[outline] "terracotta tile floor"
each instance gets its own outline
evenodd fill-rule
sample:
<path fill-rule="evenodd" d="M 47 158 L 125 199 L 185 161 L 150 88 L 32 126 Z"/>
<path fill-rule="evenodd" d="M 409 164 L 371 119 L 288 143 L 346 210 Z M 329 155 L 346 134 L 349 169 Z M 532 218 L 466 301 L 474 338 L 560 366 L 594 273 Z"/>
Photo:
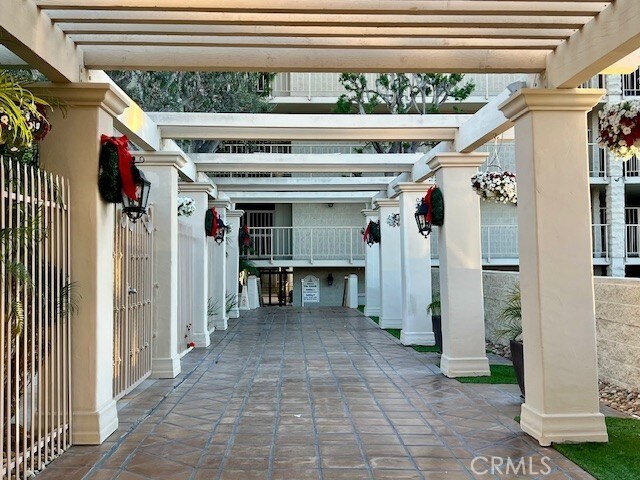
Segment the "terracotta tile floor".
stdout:
<path fill-rule="evenodd" d="M 121 428 L 99 447 L 73 447 L 38 476 L 39 480 L 52 479 L 71 480 L 79 478 L 133 480 L 142 479 L 241 480 L 264 479 L 290 480 L 323 479 L 428 479 L 517 478 L 512 476 L 473 475 L 471 465 L 474 456 L 531 457 L 536 465 L 544 455 L 551 457 L 553 471 L 546 479 L 593 478 L 551 449 L 545 449 L 521 432 L 513 419 L 519 412 L 518 388 L 486 385 L 464 385 L 438 374 L 436 354 L 420 354 L 406 347 L 357 312 L 341 308 L 325 309 L 261 308 L 232 323 L 226 332 L 214 332 L 210 349 L 193 351 L 183 359 L 183 373 L 174 380 L 148 380 L 119 403 Z"/>

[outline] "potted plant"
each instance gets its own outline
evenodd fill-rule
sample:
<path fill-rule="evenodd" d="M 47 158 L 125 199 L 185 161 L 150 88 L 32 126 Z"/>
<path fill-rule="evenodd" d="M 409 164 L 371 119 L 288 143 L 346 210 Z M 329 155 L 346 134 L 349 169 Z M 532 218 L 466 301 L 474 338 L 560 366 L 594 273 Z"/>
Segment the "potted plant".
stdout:
<path fill-rule="evenodd" d="M 432 323 L 436 346 L 439 352 L 442 353 L 442 331 L 441 308 L 441 301 L 439 295 L 434 295 L 431 302 L 428 306 L 426 310 L 432 314 Z"/>
<path fill-rule="evenodd" d="M 522 337 L 521 293 L 519 284 L 516 284 L 509 292 L 504 306 L 499 317 L 501 328 L 495 332 L 499 338 L 508 338 L 510 343 L 511 357 L 515 371 L 516 376 L 523 398 L 525 394 L 524 373 L 524 357 Z"/>

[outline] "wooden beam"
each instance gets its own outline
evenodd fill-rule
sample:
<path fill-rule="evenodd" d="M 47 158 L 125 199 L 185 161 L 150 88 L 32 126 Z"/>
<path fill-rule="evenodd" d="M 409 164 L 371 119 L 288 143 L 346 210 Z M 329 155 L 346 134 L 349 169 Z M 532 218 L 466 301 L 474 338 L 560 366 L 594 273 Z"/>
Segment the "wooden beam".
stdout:
<path fill-rule="evenodd" d="M 380 0 L 374 2 L 370 0 L 304 0 L 293 2 L 289 0 L 271 0 L 267 3 L 254 0 L 219 0 L 215 2 L 208 0 L 190 0 L 186 3 L 169 0 L 37 0 L 38 5 L 43 9 L 94 10 L 157 10 L 196 12 L 247 12 L 270 13 L 319 13 L 336 14 L 359 13 L 434 15 L 443 13 L 461 15 L 476 13 L 487 15 L 506 15 L 511 14 L 534 15 L 596 15 L 610 2 L 589 0 L 571 1 L 527 1 L 465 0 L 433 0 L 429 1 L 411 0 Z"/>
<path fill-rule="evenodd" d="M 365 204 L 370 202 L 373 197 L 379 193 L 378 191 L 338 192 L 258 192 L 226 191 L 219 189 L 220 192 L 226 194 L 232 202 L 237 203 L 354 203 Z"/>
<path fill-rule="evenodd" d="M 261 140 L 309 140 L 388 141 L 401 140 L 405 141 L 452 140 L 455 136 L 458 127 L 471 116 L 467 115 L 370 115 L 366 116 L 356 115 L 276 114 L 172 113 L 149 113 L 150 117 L 160 127 L 162 138 L 181 139 Z"/>
<path fill-rule="evenodd" d="M 337 37 L 432 38 L 467 38 L 560 39 L 566 39 L 578 30 L 554 28 L 542 29 L 520 28 L 503 28 L 499 29 L 489 28 L 453 27 L 406 27 L 402 26 L 384 27 L 316 26 L 223 25 L 148 24 L 140 23 L 128 23 L 124 24 L 108 23 L 97 24 L 91 23 L 70 23 L 62 22 L 57 25 L 69 35 L 84 34 L 133 34 L 211 36 L 260 37 L 274 36 L 283 37 Z"/>
<path fill-rule="evenodd" d="M 640 8 L 637 0 L 616 0 L 594 19 L 577 32 L 548 56 L 546 74 L 546 88 L 575 88 L 594 76 L 640 48 Z"/>
<path fill-rule="evenodd" d="M 216 172 L 273 173 L 305 172 L 310 173 L 355 173 L 360 172 L 387 173 L 410 172 L 414 164 L 424 154 L 265 154 L 190 154 L 199 172 L 211 173 Z"/>
<path fill-rule="evenodd" d="M 219 189 L 226 190 L 248 192 L 252 191 L 275 192 L 302 192 L 367 191 L 384 190 L 394 177 L 351 177 L 333 176 L 331 177 L 280 177 L 258 178 L 245 177 L 241 178 L 236 177 L 228 178 L 215 177 L 215 182 Z"/>
<path fill-rule="evenodd" d="M 32 0 L 1 0 L 0 5 L 0 43 L 26 62 L 29 66 L 38 70 L 52 82 L 76 82 L 80 81 L 82 69 L 82 55 L 70 39 L 66 37 L 62 30 L 53 24 L 47 15 L 40 11 Z"/>
<path fill-rule="evenodd" d="M 195 15 L 191 12 L 153 10 L 149 11 L 75 10 L 48 10 L 47 15 L 55 22 L 78 23 L 123 23 L 227 25 L 307 25 L 338 26 L 342 25 L 355 26 L 404 26 L 422 27 L 426 26 L 455 27 L 465 26 L 470 27 L 512 28 L 516 26 L 530 28 L 580 28 L 592 19 L 592 16 L 568 16 L 556 15 L 542 16 L 520 15 L 415 15 L 401 14 L 397 15 L 349 14 L 334 15 L 323 13 L 296 14 L 280 13 L 201 12 Z"/>
<path fill-rule="evenodd" d="M 547 52 L 543 50 L 447 50 L 429 49 L 419 50 L 397 49 L 382 50 L 376 49 L 316 49 L 312 51 L 296 48 L 281 48 L 276 50 L 268 48 L 234 47 L 183 47 L 87 46 L 85 52 L 85 63 L 89 68 L 102 69 L 168 70 L 177 71 L 259 71 L 282 72 L 298 71 L 317 72 L 333 72 L 354 71 L 379 73 L 392 71 L 413 72 L 448 73 L 454 71 L 464 73 L 482 72 L 487 73 L 538 73 L 545 69 Z"/>
<path fill-rule="evenodd" d="M 163 46 L 216 47 L 228 47 L 303 48 L 330 48 L 423 49 L 428 48 L 451 49 L 541 49 L 552 50 L 561 43 L 561 39 L 507 39 L 503 38 L 491 39 L 477 38 L 479 39 L 397 38 L 382 37 L 370 38 L 344 37 L 267 37 L 220 36 L 200 37 L 195 38 L 191 35 L 146 35 L 138 34 L 116 35 L 76 34 L 70 36 L 77 45 Z"/>

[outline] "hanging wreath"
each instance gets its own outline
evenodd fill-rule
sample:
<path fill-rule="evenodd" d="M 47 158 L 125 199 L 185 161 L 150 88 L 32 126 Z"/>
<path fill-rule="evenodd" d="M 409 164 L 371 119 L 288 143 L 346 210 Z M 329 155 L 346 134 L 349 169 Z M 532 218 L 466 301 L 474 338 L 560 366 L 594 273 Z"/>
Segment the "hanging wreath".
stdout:
<path fill-rule="evenodd" d="M 362 230 L 363 238 L 364 242 L 371 247 L 373 244 L 380 243 L 381 239 L 380 227 L 380 223 L 372 220 L 370 220 L 366 228 Z"/>
<path fill-rule="evenodd" d="M 240 230 L 239 235 L 239 243 L 241 254 L 246 254 L 251 248 L 252 240 L 248 226 L 244 225 Z"/>
<path fill-rule="evenodd" d="M 210 208 L 205 215 L 205 232 L 207 236 L 213 237 L 217 244 L 221 244 L 224 240 L 227 233 L 231 233 L 231 227 L 226 225 L 217 212 L 215 208 Z"/>
<path fill-rule="evenodd" d="M 608 148 L 616 157 L 626 160 L 640 154 L 640 101 L 636 100 L 628 100 L 619 104 L 607 105 L 603 110 L 599 112 L 599 137 L 598 141 L 600 146 Z"/>
<path fill-rule="evenodd" d="M 444 223 L 444 199 L 441 190 L 436 186 L 431 186 L 423 198 L 419 199 L 416 205 L 415 218 L 420 233 L 427 238 L 431 232 L 433 226 L 442 226 Z"/>
<path fill-rule="evenodd" d="M 123 194 L 132 200 L 137 200 L 137 196 L 136 187 L 133 179 L 132 170 L 134 166 L 134 162 L 132 157 L 128 150 L 128 140 L 126 136 L 116 137 L 110 137 L 106 135 L 102 135 L 101 140 L 101 148 L 99 160 L 99 176 L 98 185 L 101 196 L 105 202 L 118 204 L 123 201 Z"/>
<path fill-rule="evenodd" d="M 177 202 L 178 200 L 178 209 L 177 207 L 178 216 L 189 217 L 195 212 L 195 203 L 193 199 L 189 197 L 178 197 Z"/>

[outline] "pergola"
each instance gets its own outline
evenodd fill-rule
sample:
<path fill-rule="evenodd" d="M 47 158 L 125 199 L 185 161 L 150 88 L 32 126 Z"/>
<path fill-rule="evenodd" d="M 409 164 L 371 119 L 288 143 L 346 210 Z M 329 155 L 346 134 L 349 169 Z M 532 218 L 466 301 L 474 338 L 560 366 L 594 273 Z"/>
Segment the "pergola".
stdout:
<path fill-rule="evenodd" d="M 255 170 L 260 167 L 251 158 L 219 156 L 189 158 L 172 140 L 188 138 L 249 139 L 426 139 L 443 141 L 427 155 L 417 158 L 357 159 L 342 155 L 329 162 L 317 156 L 318 169 L 405 172 L 387 186 L 387 196 L 376 195 L 377 210 L 364 211 L 368 219 L 398 211 L 402 221 L 395 256 L 382 254 L 379 259 L 394 258 L 401 271 L 403 342 L 430 341 L 424 329 L 430 247 L 411 228 L 415 197 L 425 190 L 424 181 L 433 177 L 443 190 L 448 216 L 439 234 L 444 350 L 441 367 L 446 376 L 479 375 L 489 371 L 485 354 L 478 199 L 468 186 L 469 178 L 486 157 L 472 151 L 515 125 L 519 197 L 519 235 L 527 397 L 522 409 L 521 427 L 544 445 L 558 441 L 607 441 L 603 415 L 599 414 L 589 205 L 586 115 L 605 92 L 576 88 L 599 72 L 637 66 L 636 50 L 640 49 L 640 10 L 636 0 L 595 1 L 591 0 L 377 0 L 189 0 L 2 0 L 0 12 L 0 58 L 4 64 L 26 64 L 41 71 L 54 83 L 41 86 L 68 104 L 66 119 L 57 112 L 51 137 L 42 146 L 43 165 L 70 178 L 73 217 L 74 257 L 71 262 L 76 281 L 84 287 L 81 307 L 73 328 L 74 341 L 86 348 L 74 352 L 74 442 L 99 443 L 117 427 L 117 412 L 109 387 L 111 372 L 109 339 L 113 323 L 110 289 L 113 213 L 97 195 L 98 137 L 115 129 L 130 136 L 145 158 L 145 172 L 154 184 L 176 186 L 153 192 L 158 214 L 158 273 L 167 280 L 159 286 L 157 328 L 170 338 L 157 340 L 153 375 L 173 378 L 181 366 L 175 352 L 176 227 L 175 210 L 178 184 L 205 205 L 214 194 L 215 203 L 232 218 L 240 218 L 227 197 L 203 174 L 213 171 Z M 506 91 L 472 117 L 448 116 L 398 118 L 253 116 L 194 114 L 146 114 L 107 78 L 104 69 L 210 70 L 215 71 L 505 72 L 533 74 L 529 81 Z M 270 158 L 269 171 L 302 171 L 309 158 Z M 238 181 L 244 198 L 270 193 L 251 192 Z M 301 195 L 300 191 L 277 191 L 277 195 Z M 383 277 L 381 297 L 383 311 L 386 297 Z"/>

